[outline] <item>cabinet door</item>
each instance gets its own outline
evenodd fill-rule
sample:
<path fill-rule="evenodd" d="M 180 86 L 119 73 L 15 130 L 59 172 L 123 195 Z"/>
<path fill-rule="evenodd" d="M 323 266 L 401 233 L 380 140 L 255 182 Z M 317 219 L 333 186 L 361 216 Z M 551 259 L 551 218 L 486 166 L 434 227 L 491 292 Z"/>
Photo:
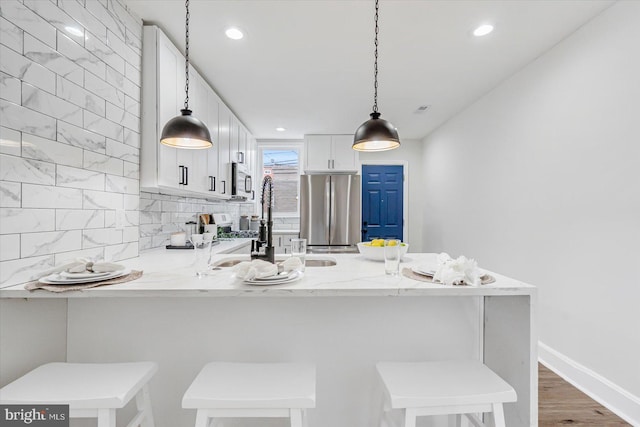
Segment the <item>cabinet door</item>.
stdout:
<path fill-rule="evenodd" d="M 158 138 L 160 138 L 163 127 L 170 120 L 179 114 L 183 99 L 179 99 L 178 82 L 178 75 L 181 75 L 184 82 L 184 71 L 179 72 L 182 57 L 172 44 L 162 33 L 158 31 L 158 62 L 157 79 Z M 158 185 L 175 188 L 180 188 L 181 178 L 177 163 L 177 149 L 161 144 L 158 139 L 157 144 L 158 156 L 157 163 L 158 173 L 157 177 Z M 184 96 L 184 88 L 181 96 Z"/>
<path fill-rule="evenodd" d="M 219 154 L 220 144 L 218 124 L 219 120 L 219 111 L 218 98 L 210 88 L 207 88 L 207 122 L 213 141 L 213 147 L 207 150 L 207 174 L 207 191 L 216 194 L 221 193 L 220 176 L 218 175 L 219 163 Z"/>
<path fill-rule="evenodd" d="M 331 137 L 332 141 L 332 170 L 337 171 L 358 171 L 358 166 L 357 164 L 359 156 L 357 151 L 352 149 L 353 139 L 353 135 L 334 135 Z"/>
<path fill-rule="evenodd" d="M 237 161 L 240 163 L 244 163 L 245 167 L 248 166 L 247 155 L 247 131 L 243 126 L 239 126 L 239 143 Z"/>
<path fill-rule="evenodd" d="M 193 111 L 193 116 L 200 120 L 206 125 L 208 125 L 208 114 L 207 85 L 200 75 L 195 70 L 190 73 L 190 107 Z M 207 193 L 208 187 L 207 162 L 207 152 L 211 148 L 202 150 L 190 150 L 192 155 L 190 172 L 188 190 L 200 193 Z"/>
<path fill-rule="evenodd" d="M 238 162 L 239 140 L 239 123 L 235 117 L 231 112 L 230 119 L 230 162 Z"/>
<path fill-rule="evenodd" d="M 220 183 L 219 194 L 224 195 L 231 195 L 230 167 L 230 126 L 231 114 L 229 109 L 221 103 L 219 103 L 219 159 L 218 174 L 220 178 Z"/>
<path fill-rule="evenodd" d="M 307 135 L 305 138 L 305 170 L 310 171 L 331 171 L 331 135 Z"/>

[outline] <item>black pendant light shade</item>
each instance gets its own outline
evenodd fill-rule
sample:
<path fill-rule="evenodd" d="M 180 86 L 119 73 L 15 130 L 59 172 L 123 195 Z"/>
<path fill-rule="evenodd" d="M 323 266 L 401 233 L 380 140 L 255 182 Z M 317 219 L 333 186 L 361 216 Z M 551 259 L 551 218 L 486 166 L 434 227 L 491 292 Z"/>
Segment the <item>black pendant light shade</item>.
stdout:
<path fill-rule="evenodd" d="M 399 137 L 396 128 L 389 122 L 380 118 L 380 113 L 375 112 L 370 115 L 371 119 L 363 123 L 356 131 L 352 148 L 358 151 L 370 151 L 370 152 L 391 150 L 400 147 Z"/>
<path fill-rule="evenodd" d="M 373 112 L 370 114 L 371 118 L 362 124 L 355 132 L 352 148 L 358 151 L 373 152 L 391 150 L 399 147 L 400 143 L 397 129 L 389 122 L 380 118 L 377 102 L 378 82 L 378 38 L 379 28 L 378 24 L 379 10 L 379 0 L 375 0 L 375 33 L 374 44 L 375 48 L 374 61 L 374 97 Z"/>
<path fill-rule="evenodd" d="M 168 146 L 185 149 L 203 149 L 212 147 L 210 132 L 206 125 L 201 121 L 192 115 L 192 111 L 188 109 L 181 109 L 182 115 L 175 117 L 166 123 L 163 129 L 161 137 L 161 143 Z"/>
<path fill-rule="evenodd" d="M 182 114 L 168 121 L 163 128 L 160 141 L 163 145 L 183 149 L 204 149 L 212 147 L 211 135 L 206 125 L 200 120 L 193 116 L 188 104 L 189 98 L 189 20 L 190 16 L 189 11 L 189 0 L 185 0 L 185 6 L 186 10 L 185 29 L 185 97 L 184 108 L 180 110 Z"/>

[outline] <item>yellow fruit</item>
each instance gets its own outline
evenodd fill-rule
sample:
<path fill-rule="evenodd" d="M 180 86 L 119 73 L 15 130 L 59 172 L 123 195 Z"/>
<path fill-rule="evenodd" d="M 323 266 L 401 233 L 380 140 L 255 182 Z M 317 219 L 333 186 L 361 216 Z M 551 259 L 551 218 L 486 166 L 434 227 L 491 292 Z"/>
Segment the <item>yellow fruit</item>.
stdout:
<path fill-rule="evenodd" d="M 396 240 L 392 240 L 390 241 L 388 246 L 395 246 L 397 245 L 397 241 Z"/>

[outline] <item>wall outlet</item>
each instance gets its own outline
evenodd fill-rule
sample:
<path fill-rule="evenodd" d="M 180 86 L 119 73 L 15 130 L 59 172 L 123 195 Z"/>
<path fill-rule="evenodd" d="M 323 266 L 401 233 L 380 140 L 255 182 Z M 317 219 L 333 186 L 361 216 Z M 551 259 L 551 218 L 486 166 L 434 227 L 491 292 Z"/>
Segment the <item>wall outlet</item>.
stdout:
<path fill-rule="evenodd" d="M 124 228 L 125 216 L 125 210 L 123 209 L 116 209 L 115 214 L 115 229 L 122 229 Z"/>

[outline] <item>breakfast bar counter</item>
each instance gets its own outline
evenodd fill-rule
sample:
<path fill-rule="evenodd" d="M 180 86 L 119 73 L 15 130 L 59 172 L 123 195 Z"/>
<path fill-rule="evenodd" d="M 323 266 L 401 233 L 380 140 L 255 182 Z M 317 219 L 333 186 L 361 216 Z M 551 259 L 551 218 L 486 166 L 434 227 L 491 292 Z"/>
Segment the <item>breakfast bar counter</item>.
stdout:
<path fill-rule="evenodd" d="M 496 282 L 478 287 L 444 285 L 384 275 L 384 264 L 353 254 L 307 255 L 307 259 L 334 261 L 336 265 L 308 268 L 301 279 L 287 284 L 264 286 L 247 285 L 233 277 L 233 267 L 221 267 L 202 279 L 195 277 L 191 252 L 153 249 L 123 263 L 128 268 L 145 271 L 141 278 L 131 282 L 71 292 L 26 291 L 21 284 L 0 290 L 3 308 L 14 306 L 1 319 L 16 322 L 38 322 L 56 318 L 66 341 L 63 358 L 73 362 L 97 362 L 151 360 L 158 362 L 161 368 L 150 386 L 157 427 L 192 426 L 196 415 L 180 407 L 181 396 L 203 365 L 212 361 L 266 362 L 311 362 L 317 364 L 317 408 L 310 412 L 310 426 L 367 427 L 377 425 L 380 408 L 380 392 L 374 365 L 380 361 L 421 361 L 449 359 L 480 359 L 516 389 L 519 402 L 504 405 L 507 426 L 537 426 L 537 339 L 535 325 L 536 287 L 492 272 Z M 434 262 L 436 255 L 408 253 L 403 259 L 400 269 Z M 242 256 L 235 254 L 215 254 L 211 260 L 214 265 Z M 17 365 L 22 348 L 2 350 Z M 2 325 L 3 344 L 25 339 L 15 337 Z M 6 361 L 2 381 L 16 375 Z M 260 423 L 246 425 L 277 426 L 285 424 Z M 46 308 L 34 311 L 29 305 Z"/>

